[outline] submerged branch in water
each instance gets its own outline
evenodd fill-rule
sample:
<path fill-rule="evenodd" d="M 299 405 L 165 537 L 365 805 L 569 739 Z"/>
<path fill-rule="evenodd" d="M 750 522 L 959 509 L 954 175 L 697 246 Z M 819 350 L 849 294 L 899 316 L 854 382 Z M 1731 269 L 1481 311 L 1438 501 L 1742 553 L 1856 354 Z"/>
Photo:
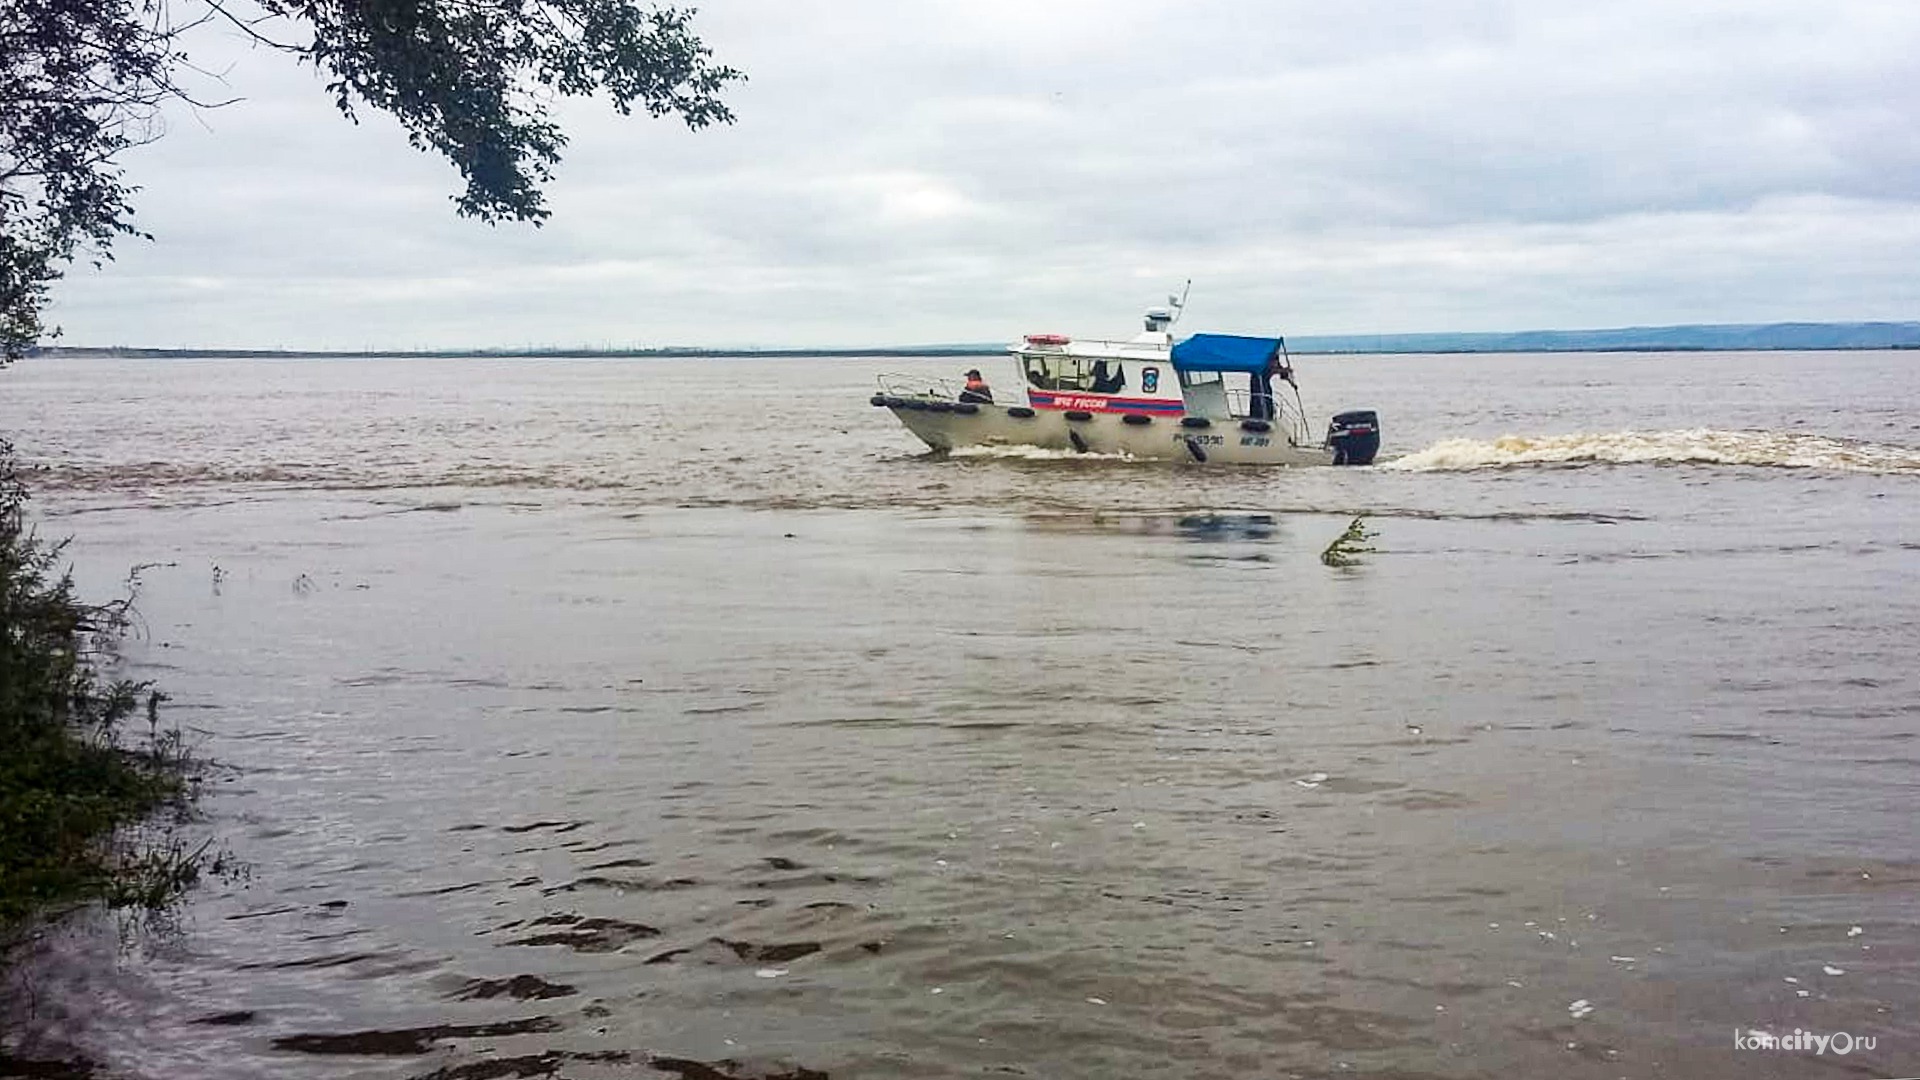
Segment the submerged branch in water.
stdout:
<path fill-rule="evenodd" d="M 1378 533 L 1365 528 L 1365 514 L 1353 518 L 1344 532 L 1333 540 L 1321 553 L 1320 560 L 1329 567 L 1347 567 L 1359 564 L 1361 555 L 1376 551 L 1366 543 L 1377 537 Z"/>

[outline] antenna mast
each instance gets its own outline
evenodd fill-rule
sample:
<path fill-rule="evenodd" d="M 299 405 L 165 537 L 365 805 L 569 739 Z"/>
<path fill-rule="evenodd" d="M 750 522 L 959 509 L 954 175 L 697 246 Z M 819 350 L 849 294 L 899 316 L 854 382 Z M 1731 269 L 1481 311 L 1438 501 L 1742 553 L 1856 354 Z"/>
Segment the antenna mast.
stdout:
<path fill-rule="evenodd" d="M 1169 304 L 1173 311 L 1173 317 L 1169 326 L 1177 324 L 1183 312 L 1191 286 L 1190 277 L 1185 283 L 1182 292 L 1177 300 L 1170 295 Z"/>

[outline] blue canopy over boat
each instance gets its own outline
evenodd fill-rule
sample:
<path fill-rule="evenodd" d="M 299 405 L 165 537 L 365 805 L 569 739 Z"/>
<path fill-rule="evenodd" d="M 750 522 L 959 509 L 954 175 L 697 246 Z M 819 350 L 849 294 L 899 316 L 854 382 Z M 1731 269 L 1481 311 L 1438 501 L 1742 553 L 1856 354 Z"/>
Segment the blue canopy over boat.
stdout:
<path fill-rule="evenodd" d="M 1176 371 L 1203 371 L 1265 373 L 1283 347 L 1283 338 L 1260 338 L 1218 334 L 1195 334 L 1172 346 L 1172 362 Z"/>

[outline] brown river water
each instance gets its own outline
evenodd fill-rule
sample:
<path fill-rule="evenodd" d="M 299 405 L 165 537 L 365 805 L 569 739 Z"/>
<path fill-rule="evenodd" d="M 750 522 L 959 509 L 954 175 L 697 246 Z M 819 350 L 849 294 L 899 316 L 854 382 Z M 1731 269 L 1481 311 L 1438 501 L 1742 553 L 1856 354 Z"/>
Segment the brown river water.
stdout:
<path fill-rule="evenodd" d="M 1310 415 L 1374 406 L 1386 425 L 1382 465 L 1368 469 L 1225 469 L 1043 454 L 930 455 L 866 397 L 879 370 L 952 376 L 965 360 L 31 360 L 0 373 L 0 429 L 19 446 L 45 535 L 65 536 L 83 592 L 105 600 L 135 584 L 141 623 L 124 660 L 173 697 L 165 712 L 213 765 L 198 825 L 248 868 L 194 890 L 168 930 L 122 935 L 111 918 L 73 915 L 28 945 L 0 995 L 0 1045 L 17 1060 L 82 1062 L 102 1078 L 1097 1077 L 1910 1077 L 1920 1060 L 1920 353 L 1299 358 Z M 1317 554 L 1360 511 L 1378 536 L 1357 567 L 1327 568 Z M 1767 1049 L 1751 1039 L 1800 1031 L 1834 1039 Z"/>

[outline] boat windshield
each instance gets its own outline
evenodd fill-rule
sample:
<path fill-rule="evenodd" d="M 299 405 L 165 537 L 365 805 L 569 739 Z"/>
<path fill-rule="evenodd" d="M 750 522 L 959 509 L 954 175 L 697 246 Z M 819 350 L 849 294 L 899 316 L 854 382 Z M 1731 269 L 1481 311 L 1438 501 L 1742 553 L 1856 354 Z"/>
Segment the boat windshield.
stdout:
<path fill-rule="evenodd" d="M 1225 419 L 1232 415 L 1232 407 L 1222 375 L 1216 371 L 1177 371 L 1186 410 L 1189 414 L 1214 419 Z"/>
<path fill-rule="evenodd" d="M 1227 372 L 1186 370 L 1178 372 L 1186 409 L 1189 413 L 1216 419 L 1241 418 L 1274 419 L 1280 411 L 1280 404 L 1273 391 L 1270 379 L 1266 374 L 1234 375 L 1230 384 Z"/>

